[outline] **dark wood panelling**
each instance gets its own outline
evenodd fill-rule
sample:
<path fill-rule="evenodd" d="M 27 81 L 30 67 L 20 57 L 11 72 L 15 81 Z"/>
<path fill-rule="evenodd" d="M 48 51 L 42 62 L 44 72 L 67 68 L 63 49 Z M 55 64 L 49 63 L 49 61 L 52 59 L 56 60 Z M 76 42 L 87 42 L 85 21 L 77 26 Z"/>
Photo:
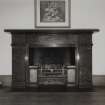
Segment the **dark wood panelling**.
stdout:
<path fill-rule="evenodd" d="M 79 47 L 80 60 L 79 61 L 79 87 L 88 87 L 86 88 L 92 87 L 92 51 L 91 46 L 81 46 L 83 47 Z"/>
<path fill-rule="evenodd" d="M 14 88 L 23 87 L 21 88 L 25 87 L 25 60 L 24 60 L 26 52 L 26 48 L 24 47 L 13 47 L 12 50 L 12 84 L 13 88 L 16 87 Z"/>
<path fill-rule="evenodd" d="M 77 42 L 77 35 L 70 34 L 72 35 L 66 34 L 52 34 L 48 33 L 50 34 L 43 34 L 45 33 L 39 35 L 39 34 L 26 35 L 27 42 L 29 45 L 32 44 L 40 45 L 45 46 L 43 45 L 47 46 L 51 46 L 54 47 L 58 45 L 58 46 L 61 45 L 67 45 L 68 43 L 68 45 L 72 44 L 76 44 Z"/>
<path fill-rule="evenodd" d="M 16 34 L 13 34 L 12 39 L 12 44 L 19 44 L 24 45 L 25 43 L 25 39 L 26 41 L 25 36 L 25 34 L 20 33 L 20 34 L 19 36 L 16 32 Z"/>

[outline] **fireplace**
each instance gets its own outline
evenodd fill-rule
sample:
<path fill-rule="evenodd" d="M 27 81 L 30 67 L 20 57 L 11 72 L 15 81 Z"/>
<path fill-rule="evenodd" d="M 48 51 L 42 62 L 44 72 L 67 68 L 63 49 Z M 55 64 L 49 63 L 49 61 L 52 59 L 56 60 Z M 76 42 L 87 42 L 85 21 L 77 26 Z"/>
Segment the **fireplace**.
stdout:
<path fill-rule="evenodd" d="M 12 36 L 12 88 L 14 89 L 18 89 L 37 88 L 37 89 L 41 87 L 41 88 L 50 86 L 50 88 L 57 86 L 69 88 L 74 88 L 79 89 L 83 88 L 88 89 L 92 89 L 92 36 L 93 32 L 97 32 L 99 30 L 97 29 L 65 29 L 59 30 L 61 29 L 55 30 L 46 30 L 30 30 L 12 30 L 6 29 L 5 32 L 11 32 Z"/>
<path fill-rule="evenodd" d="M 41 48 L 37 47 L 39 48 L 29 48 L 29 63 L 30 67 L 29 65 L 30 74 L 29 79 L 30 77 L 30 83 L 36 83 L 38 78 L 38 84 L 41 85 L 66 85 L 67 73 L 69 70 L 67 71 L 68 67 L 73 67 L 75 68 L 76 66 L 75 56 L 76 52 L 76 48 L 74 47 L 39 47 Z M 75 69 L 74 69 L 69 71 L 73 71 L 70 73 L 69 74 L 73 73 L 72 74 L 72 76 L 70 76 L 71 80 L 71 82 L 69 78 L 69 81 L 75 85 L 75 73 L 74 75 Z M 37 67 L 36 70 L 33 68 Z M 38 71 L 38 75 L 37 73 Z"/>
<path fill-rule="evenodd" d="M 44 47 L 44 48 L 42 47 L 40 48 L 29 48 L 29 65 L 44 65 L 48 64 L 49 65 L 54 65 L 52 64 L 57 65 L 71 65 L 75 66 L 75 47 Z"/>

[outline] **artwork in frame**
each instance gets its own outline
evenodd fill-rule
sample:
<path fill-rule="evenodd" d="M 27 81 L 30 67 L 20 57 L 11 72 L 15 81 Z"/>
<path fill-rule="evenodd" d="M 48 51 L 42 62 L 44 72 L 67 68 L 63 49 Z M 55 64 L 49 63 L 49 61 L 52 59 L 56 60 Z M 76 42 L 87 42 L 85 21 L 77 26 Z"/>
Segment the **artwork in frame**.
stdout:
<path fill-rule="evenodd" d="M 36 28 L 62 28 L 60 27 L 65 28 L 70 28 L 70 0 L 35 0 L 35 11 L 36 9 L 35 14 L 35 21 L 36 19 L 35 24 Z"/>

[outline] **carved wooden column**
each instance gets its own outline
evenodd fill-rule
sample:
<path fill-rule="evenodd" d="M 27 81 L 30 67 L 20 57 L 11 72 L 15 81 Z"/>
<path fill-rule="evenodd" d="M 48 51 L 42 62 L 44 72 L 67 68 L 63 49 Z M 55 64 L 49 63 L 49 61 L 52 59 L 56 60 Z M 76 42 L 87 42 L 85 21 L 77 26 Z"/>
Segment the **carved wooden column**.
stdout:
<path fill-rule="evenodd" d="M 12 86 L 13 90 L 15 88 L 19 89 L 17 88 L 25 88 L 25 75 L 26 77 L 25 72 L 25 64 L 26 66 L 25 61 L 26 50 L 25 35 L 24 34 L 20 35 L 19 35 L 16 33 L 12 33 Z"/>
<path fill-rule="evenodd" d="M 79 37 L 78 35 L 78 40 L 79 44 L 78 42 L 78 48 L 79 56 L 80 56 L 78 65 L 79 75 L 79 88 L 92 88 L 92 34 L 90 31 L 89 33 L 85 33 L 80 35 Z"/>

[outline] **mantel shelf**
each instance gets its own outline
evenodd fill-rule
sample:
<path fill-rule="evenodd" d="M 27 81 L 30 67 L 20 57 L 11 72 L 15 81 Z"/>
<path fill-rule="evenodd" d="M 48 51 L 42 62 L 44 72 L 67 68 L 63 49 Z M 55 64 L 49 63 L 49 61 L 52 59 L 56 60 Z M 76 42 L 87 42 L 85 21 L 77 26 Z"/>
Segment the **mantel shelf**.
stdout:
<path fill-rule="evenodd" d="M 79 34 L 84 33 L 88 33 L 99 32 L 99 29 L 5 29 L 4 32 L 18 33 L 44 33 L 42 32 L 47 33 L 79 33 L 77 34 L 81 33 Z"/>

